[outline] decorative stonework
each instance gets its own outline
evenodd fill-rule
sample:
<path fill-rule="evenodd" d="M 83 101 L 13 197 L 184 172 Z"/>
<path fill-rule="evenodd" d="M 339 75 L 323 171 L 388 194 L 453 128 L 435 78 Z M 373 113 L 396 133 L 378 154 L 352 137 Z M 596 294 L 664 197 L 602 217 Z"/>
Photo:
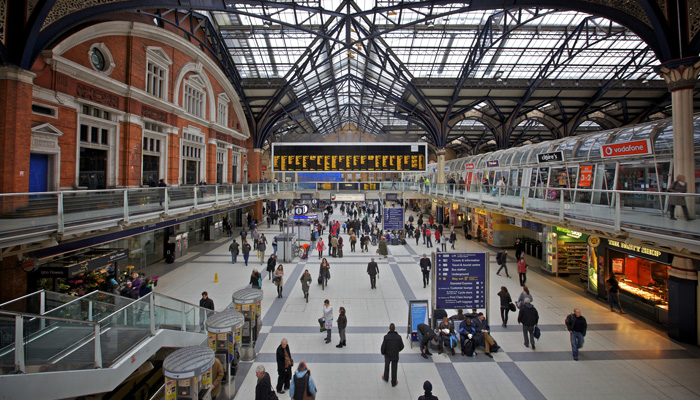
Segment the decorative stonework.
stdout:
<path fill-rule="evenodd" d="M 150 107 L 142 106 L 142 117 L 152 119 L 160 122 L 167 123 L 168 121 L 167 117 L 168 117 L 167 113 Z"/>
<path fill-rule="evenodd" d="M 688 15 L 689 36 L 688 40 L 691 41 L 696 35 L 700 29 L 700 0 L 687 0 L 688 9 L 687 10 Z"/>
<path fill-rule="evenodd" d="M 676 60 L 666 63 L 656 68 L 656 72 L 664 78 L 671 92 L 683 89 L 694 89 L 697 82 L 698 75 L 700 72 L 700 57 L 694 57 L 688 59 Z"/>
<path fill-rule="evenodd" d="M 5 46 L 6 32 L 7 9 L 7 1 L 10 1 L 8 0 L 0 0 L 0 44 L 1 42 Z"/>
<path fill-rule="evenodd" d="M 26 16 L 27 20 L 30 18 L 39 0 L 28 0 L 27 3 L 27 9 Z"/>
<path fill-rule="evenodd" d="M 78 97 L 100 104 L 110 107 L 115 108 L 119 108 L 119 98 L 112 94 L 87 86 L 78 84 L 76 92 Z"/>
<path fill-rule="evenodd" d="M 646 13 L 642 7 L 637 1 L 621 0 L 583 0 L 589 3 L 596 4 L 615 9 L 625 14 L 631 15 L 651 28 L 651 23 Z"/>
<path fill-rule="evenodd" d="M 122 2 L 127 0 L 82 0 L 78 1 L 74 0 L 56 0 L 53 7 L 52 7 L 43 23 L 42 30 L 48 26 L 66 16 L 75 12 L 99 5 Z"/>

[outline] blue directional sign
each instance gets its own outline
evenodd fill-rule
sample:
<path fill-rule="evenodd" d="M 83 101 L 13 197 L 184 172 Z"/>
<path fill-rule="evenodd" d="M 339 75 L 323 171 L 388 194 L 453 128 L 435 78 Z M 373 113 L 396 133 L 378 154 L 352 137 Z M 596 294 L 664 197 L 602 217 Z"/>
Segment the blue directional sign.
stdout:
<path fill-rule="evenodd" d="M 442 252 L 436 254 L 436 275 L 435 283 L 436 309 L 457 309 L 486 308 L 486 285 L 487 269 L 485 253 L 448 253 Z"/>
<path fill-rule="evenodd" d="M 384 230 L 399 230 L 404 229 L 404 209 L 400 207 L 391 208 L 389 207 L 385 207 L 384 212 Z"/>

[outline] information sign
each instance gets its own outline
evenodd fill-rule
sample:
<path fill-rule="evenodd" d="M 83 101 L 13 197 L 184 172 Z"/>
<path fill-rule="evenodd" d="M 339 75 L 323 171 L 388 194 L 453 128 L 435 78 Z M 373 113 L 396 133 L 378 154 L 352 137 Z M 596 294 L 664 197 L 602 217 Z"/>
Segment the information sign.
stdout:
<path fill-rule="evenodd" d="M 399 230 L 404 229 L 404 209 L 401 207 L 385 207 L 383 216 L 384 220 L 384 230 Z"/>
<path fill-rule="evenodd" d="M 487 292 L 487 253 L 448 253 L 442 252 L 435 254 L 434 282 L 435 294 L 435 309 L 459 309 L 486 308 Z"/>
<path fill-rule="evenodd" d="M 340 171 L 357 172 L 390 171 L 411 171 L 422 172 L 426 170 L 427 151 L 428 147 L 426 143 L 384 143 L 362 144 L 330 143 L 272 143 L 272 170 L 276 172 L 295 171 L 322 172 Z"/>
<path fill-rule="evenodd" d="M 417 326 L 420 324 L 425 324 L 429 325 L 429 304 L 428 300 L 409 300 L 409 305 L 408 328 L 407 334 L 411 336 L 411 345 L 413 341 L 417 341 Z"/>

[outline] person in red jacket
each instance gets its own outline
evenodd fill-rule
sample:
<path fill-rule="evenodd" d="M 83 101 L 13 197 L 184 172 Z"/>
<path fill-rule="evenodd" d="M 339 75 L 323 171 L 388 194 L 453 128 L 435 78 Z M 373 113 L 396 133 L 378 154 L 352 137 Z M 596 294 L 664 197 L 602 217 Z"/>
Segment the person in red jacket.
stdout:
<path fill-rule="evenodd" d="M 325 247 L 325 245 L 322 238 L 320 238 L 316 246 L 318 251 L 319 257 L 320 260 L 322 257 L 323 251 Z"/>
<path fill-rule="evenodd" d="M 432 234 L 429 228 L 426 228 L 425 231 L 426 243 L 427 247 L 433 247 L 432 245 L 431 234 Z"/>
<path fill-rule="evenodd" d="M 517 268 L 521 287 L 525 286 L 526 280 L 527 264 L 524 259 L 524 256 L 521 256 L 517 263 Z"/>

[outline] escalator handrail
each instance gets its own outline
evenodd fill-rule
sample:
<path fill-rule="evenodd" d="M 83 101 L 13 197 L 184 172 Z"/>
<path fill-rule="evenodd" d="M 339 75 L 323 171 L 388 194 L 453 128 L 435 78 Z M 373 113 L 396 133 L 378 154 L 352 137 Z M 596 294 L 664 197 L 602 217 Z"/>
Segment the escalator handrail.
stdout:
<path fill-rule="evenodd" d="M 0 315 L 20 316 L 24 318 L 41 319 L 41 318 L 50 320 L 66 322 L 75 323 L 80 323 L 88 325 L 98 325 L 99 323 L 95 321 L 87 321 L 78 319 L 74 319 L 59 317 L 41 315 L 30 313 L 16 312 L 14 311 L 0 310 Z"/>

